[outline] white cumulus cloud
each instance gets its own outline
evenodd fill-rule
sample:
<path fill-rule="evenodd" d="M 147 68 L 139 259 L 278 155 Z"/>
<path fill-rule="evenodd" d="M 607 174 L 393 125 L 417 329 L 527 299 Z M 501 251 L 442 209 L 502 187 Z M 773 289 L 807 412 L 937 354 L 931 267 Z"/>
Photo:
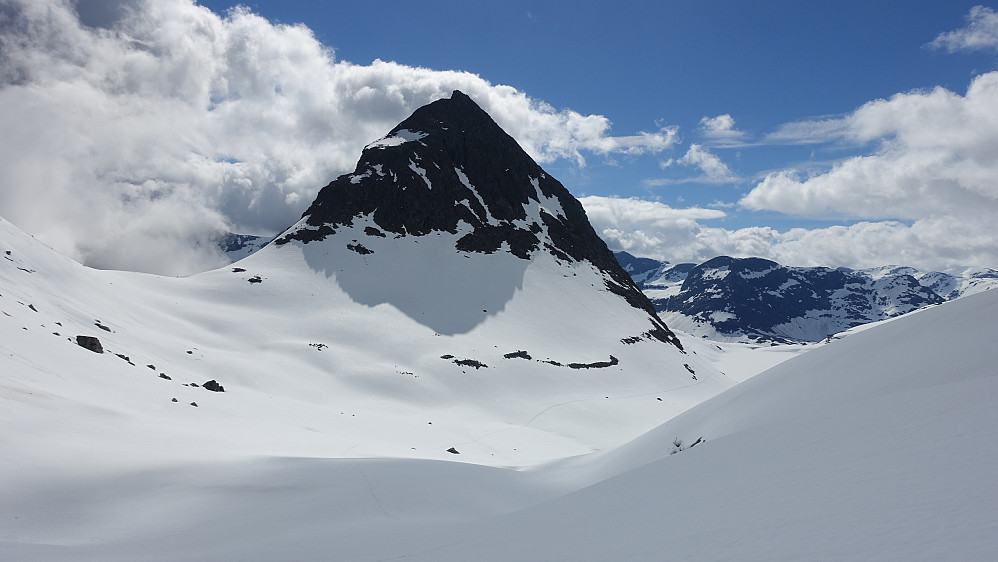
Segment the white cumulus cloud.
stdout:
<path fill-rule="evenodd" d="M 998 71 L 975 77 L 964 96 L 942 88 L 898 94 L 889 99 L 869 102 L 842 120 L 842 136 L 857 144 L 874 143 L 873 153 L 848 158 L 833 165 L 830 170 L 807 176 L 788 169 L 770 174 L 741 199 L 740 204 L 748 209 L 769 210 L 795 215 L 889 220 L 899 219 L 911 224 L 888 222 L 876 227 L 866 224 L 841 231 L 823 233 L 835 241 L 854 240 L 854 248 L 884 244 L 881 248 L 894 248 L 892 262 L 901 261 L 901 255 L 915 253 L 910 259 L 938 267 L 947 264 L 998 264 L 998 248 L 992 227 L 998 207 Z M 799 235 L 793 244 L 818 243 L 817 237 Z M 917 246 L 904 250 L 901 241 L 906 241 Z"/>
<path fill-rule="evenodd" d="M 704 117 L 700 120 L 699 125 L 701 132 L 711 145 L 726 147 L 734 147 L 743 145 L 745 141 L 746 133 L 735 128 L 735 119 L 729 114 L 724 114 L 713 117 Z"/>
<path fill-rule="evenodd" d="M 848 226 L 833 226 L 822 228 L 794 228 L 783 232 L 770 227 L 751 227 L 732 229 L 704 224 L 727 216 L 722 210 L 697 208 L 676 209 L 658 202 L 639 199 L 590 196 L 580 199 L 594 227 L 612 250 L 623 250 L 639 256 L 651 257 L 674 263 L 692 262 L 699 263 L 716 256 L 761 257 L 794 266 L 840 266 L 860 268 L 892 264 L 913 266 L 925 270 L 940 270 L 963 265 L 991 265 L 997 263 L 994 236 L 973 223 L 963 223 L 942 217 L 923 219 L 909 225 L 896 221 L 864 221 Z"/>
<path fill-rule="evenodd" d="M 293 223 L 325 183 L 352 169 L 362 149 L 420 106 L 460 89 L 472 97 L 539 162 L 567 159 L 584 166 L 586 155 L 658 153 L 676 143 L 675 127 L 614 138 L 608 118 L 555 108 L 508 86 L 494 85 L 471 73 L 417 68 L 381 61 L 362 66 L 339 61 L 304 25 L 273 24 L 242 7 L 221 16 L 189 0 L 3 0 L 0 4 L 0 142 L 0 213 L 62 252 L 91 265 L 180 275 L 221 265 L 222 259 L 210 240 L 224 230 L 272 234 Z"/>
<path fill-rule="evenodd" d="M 676 165 L 692 167 L 700 170 L 700 175 L 688 178 L 678 179 L 667 178 L 663 179 L 649 179 L 644 182 L 648 186 L 665 185 L 680 183 L 697 183 L 720 184 L 740 181 L 739 177 L 717 156 L 699 144 L 690 144 L 685 154 L 680 158 L 663 161 L 660 166 L 664 169 Z"/>
<path fill-rule="evenodd" d="M 588 196 L 580 199 L 594 228 L 613 250 L 623 250 L 639 255 L 672 261 L 696 261 L 705 255 L 705 245 L 701 237 L 704 229 L 697 221 L 723 218 L 727 214 L 717 209 L 691 208 L 678 209 L 659 202 L 635 198 Z"/>
<path fill-rule="evenodd" d="M 972 8 L 967 16 L 967 24 L 964 28 L 939 34 L 928 46 L 934 48 L 944 49 L 949 52 L 954 52 L 964 50 L 991 50 L 998 49 L 998 13 L 988 7 L 979 5 Z"/>

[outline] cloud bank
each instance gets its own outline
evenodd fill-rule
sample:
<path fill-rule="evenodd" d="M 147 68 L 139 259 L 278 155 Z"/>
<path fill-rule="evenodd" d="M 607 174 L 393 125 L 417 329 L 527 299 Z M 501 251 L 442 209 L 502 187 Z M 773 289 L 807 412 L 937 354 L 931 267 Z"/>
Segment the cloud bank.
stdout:
<path fill-rule="evenodd" d="M 672 262 L 700 262 L 718 255 L 758 256 L 767 254 L 778 232 L 766 227 L 745 229 L 734 231 L 703 226 L 701 222 L 727 217 L 726 213 L 718 209 L 690 208 L 678 209 L 659 202 L 635 198 L 588 196 L 580 199 L 594 228 L 613 250 L 625 250 L 635 255 L 655 258 Z"/>
<path fill-rule="evenodd" d="M 875 143 L 874 153 L 844 159 L 824 173 L 805 177 L 790 169 L 770 174 L 741 199 L 740 204 L 747 209 L 776 211 L 797 216 L 836 216 L 854 219 L 895 219 L 875 227 L 865 224 L 824 233 L 830 239 L 854 242 L 857 255 L 877 256 L 873 248 L 889 249 L 909 262 L 940 267 L 962 264 L 998 264 L 998 250 L 992 228 L 998 206 L 998 71 L 975 77 L 963 96 L 942 88 L 898 94 L 889 99 L 869 102 L 841 121 L 840 136 L 858 144 Z M 792 234 L 795 244 L 813 243 L 828 251 L 828 244 L 819 241 L 814 234 Z"/>
<path fill-rule="evenodd" d="M 699 262 L 720 254 L 765 257 L 788 265 L 868 267 L 893 263 L 938 270 L 967 265 L 998 267 L 998 239 L 993 232 L 998 213 L 998 71 L 975 76 L 964 95 L 941 88 L 900 93 L 890 98 L 871 101 L 846 116 L 785 123 L 763 138 L 760 145 L 799 145 L 832 143 L 864 153 L 843 159 L 817 172 L 809 166 L 771 171 L 739 200 L 736 212 L 766 211 L 796 217 L 838 220 L 847 224 L 820 228 L 793 228 L 783 232 L 767 227 L 734 229 L 712 226 L 709 221 L 731 216 L 705 213 L 703 209 L 673 209 L 661 204 L 631 199 L 583 198 L 589 216 L 612 248 L 675 262 Z M 949 51 L 998 49 L 998 12 L 978 5 L 967 15 L 967 27 L 938 35 L 928 46 Z M 683 157 L 663 163 L 699 167 L 704 179 L 734 176 L 718 158 L 693 143 Z M 703 118 L 698 126 L 714 146 L 737 146 L 741 136 L 729 114 Z"/>
<path fill-rule="evenodd" d="M 540 163 L 566 158 L 582 167 L 586 155 L 657 153 L 677 142 L 675 127 L 614 138 L 607 117 L 554 108 L 511 87 L 492 84 L 471 73 L 416 68 L 380 61 L 361 66 L 340 61 L 303 25 L 276 25 L 240 7 L 221 16 L 188 0 L 3 0 L 0 4 L 0 117 L 6 130 L 0 141 L 0 213 L 58 250 L 91 266 L 183 275 L 225 263 L 211 241 L 222 231 L 275 233 L 294 222 L 324 184 L 353 168 L 362 148 L 421 106 L 459 89 L 471 96 Z"/>
<path fill-rule="evenodd" d="M 817 142 L 846 142 L 858 147 L 871 146 L 871 153 L 843 159 L 818 174 L 786 169 L 770 173 L 741 198 L 738 206 L 744 211 L 770 211 L 798 217 L 835 218 L 850 225 L 810 229 L 797 228 L 782 232 L 766 227 L 731 230 L 701 224 L 703 220 L 720 218 L 697 209 L 679 210 L 635 200 L 588 198 L 583 200 L 595 225 L 612 247 L 672 261 L 699 261 L 721 254 L 764 257 L 790 265 L 821 265 L 863 267 L 900 263 L 926 269 L 943 269 L 964 265 L 998 266 L 998 245 L 993 226 L 998 214 L 998 71 L 974 77 L 964 96 L 942 88 L 897 94 L 893 98 L 871 101 L 842 119 L 795 123 L 779 130 L 794 142 L 805 142 L 811 133 Z M 710 175 L 706 160 L 692 157 L 694 144 L 683 160 Z M 718 168 L 714 175 L 724 175 L 724 169 Z"/>
<path fill-rule="evenodd" d="M 0 208 L 0 214 L 60 251 L 91 266 L 183 275 L 225 263 L 212 240 L 223 231 L 274 233 L 295 222 L 323 184 L 352 169 L 362 149 L 416 109 L 459 88 L 471 96 L 541 164 L 562 159 L 584 167 L 587 158 L 658 153 L 679 145 L 678 127 L 614 137 L 608 118 L 553 107 L 509 86 L 494 85 L 471 73 L 417 68 L 380 61 L 365 66 L 339 61 L 305 26 L 274 24 L 242 8 L 220 16 L 188 0 L 0 0 Z M 903 93 L 865 104 L 847 116 L 787 123 L 755 143 L 760 145 L 834 143 L 864 152 L 816 172 L 802 168 L 775 170 L 753 186 L 734 209 L 725 203 L 681 210 L 648 200 L 599 197 L 582 198 L 593 224 L 613 248 L 674 261 L 701 261 L 721 254 L 765 257 L 792 265 L 867 266 L 900 263 L 933 270 L 961 264 L 998 266 L 998 248 L 992 227 L 998 205 L 998 72 L 975 77 L 964 95 L 940 88 Z M 745 183 L 709 148 L 750 147 L 729 114 L 703 118 L 698 125 L 702 140 L 668 163 L 695 169 L 699 175 L 685 183 Z M 951 52 L 998 49 L 998 15 L 988 7 L 971 9 L 965 28 L 941 34 L 928 46 Z M 755 211 L 840 220 L 844 226 L 780 231 L 770 227 L 724 228 L 735 218 Z"/>

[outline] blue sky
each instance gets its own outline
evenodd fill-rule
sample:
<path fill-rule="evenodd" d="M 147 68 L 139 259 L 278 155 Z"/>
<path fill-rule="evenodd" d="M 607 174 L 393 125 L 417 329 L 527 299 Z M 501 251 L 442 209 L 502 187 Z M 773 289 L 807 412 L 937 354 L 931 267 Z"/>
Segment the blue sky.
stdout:
<path fill-rule="evenodd" d="M 477 99 L 545 168 L 582 199 L 595 226 L 611 247 L 674 261 L 697 261 L 721 254 L 762 256 L 790 264 L 860 267 L 896 263 L 939 269 L 961 265 L 998 266 L 998 242 L 989 230 L 998 209 L 998 169 L 986 154 L 998 145 L 998 128 L 987 116 L 997 111 L 998 15 L 978 1 L 871 1 L 533 2 L 423 2 L 336 3 L 300 0 L 250 1 L 136 0 L 4 0 L 21 9 L 0 14 L 0 39 L 11 54 L 0 63 L 2 118 L 31 132 L 8 145 L 1 214 L 92 266 L 157 269 L 143 259 L 142 239 L 171 240 L 179 271 L 203 269 L 212 256 L 183 257 L 217 229 L 272 234 L 294 220 L 329 178 L 351 170 L 360 150 L 420 105 L 459 87 Z M 49 222 L 29 207 L 29 185 L 47 185 L 79 204 Z M 108 214 L 106 233 L 82 241 L 83 212 Z M 170 215 L 178 209 L 197 209 L 179 223 Z M 151 143 L 159 147 L 154 156 L 141 153 Z M 31 166 L 43 158 L 61 165 Z M 133 148 L 111 151 L 117 141 Z M 135 221 L 135 211 L 155 220 Z"/>

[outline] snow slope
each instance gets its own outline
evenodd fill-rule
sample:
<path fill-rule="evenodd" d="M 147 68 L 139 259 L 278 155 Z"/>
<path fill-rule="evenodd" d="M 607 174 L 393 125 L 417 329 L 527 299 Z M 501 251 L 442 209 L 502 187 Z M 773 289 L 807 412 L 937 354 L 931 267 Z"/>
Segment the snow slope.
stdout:
<path fill-rule="evenodd" d="M 619 449 L 551 468 L 562 478 L 597 480 L 596 484 L 533 507 L 455 529 L 406 551 L 408 560 L 608 560 L 658 560 L 662 559 L 759 560 L 847 559 L 854 560 L 990 560 L 998 545 L 996 505 L 998 488 L 992 476 L 996 459 L 998 376 L 992 343 L 998 306 L 998 295 L 982 294 L 929 309 L 840 340 L 774 368 L 694 408 Z"/>
<path fill-rule="evenodd" d="M 231 267 L 183 279 L 87 269 L 49 250 L 2 221 L 0 238 L 8 252 L 0 269 L 5 386 L 28 400 L 20 405 L 37 410 L 41 395 L 58 394 L 57 409 L 67 406 L 114 411 L 130 424 L 148 422 L 145 432 L 174 437 L 251 453 L 303 456 L 400 456 L 453 458 L 446 450 L 456 446 L 463 460 L 499 465 L 526 464 L 606 447 L 637 434 L 733 384 L 699 358 L 657 341 L 619 342 L 650 328 L 643 314 L 621 314 L 622 299 L 602 288 L 602 279 L 585 264 L 574 264 L 573 277 L 561 277 L 566 267 L 545 254 L 530 262 L 501 253 L 466 258 L 444 236 L 370 243 L 377 253 L 367 256 L 322 243 L 269 246 Z M 108 352 L 98 356 L 69 341 L 80 335 L 98 336 Z M 225 386 L 224 394 L 181 384 L 205 382 L 212 378 Z M 162 425 L 194 420 L 203 420 L 185 431 L 165 430 Z M 611 356 L 619 361 L 610 367 L 574 369 L 568 365 L 608 362 Z M 459 271 L 478 278 L 443 279 L 442 271 Z M 505 356 L 525 351 L 532 359 Z M 549 282 L 554 269 L 562 283 Z M 36 423 L 29 412 L 21 423 Z M 686 363 L 700 375 L 694 381 Z M 278 437 L 260 440 L 259 433 Z"/>
<path fill-rule="evenodd" d="M 500 318 L 543 303 L 525 300 L 546 264 L 532 262 L 523 273 L 523 289 L 498 312 L 461 336 L 438 335 L 390 305 L 354 303 L 321 270 L 302 276 L 303 252 L 264 250 L 238 264 L 246 272 L 219 270 L 184 280 L 86 269 L 49 251 L 5 222 L 0 222 L 0 486 L 0 560 L 607 560 L 989 559 L 996 547 L 998 487 L 992 476 L 996 458 L 998 375 L 993 342 L 998 294 L 992 291 L 936 306 L 823 345 L 706 400 L 727 383 L 705 365 L 707 348 L 684 340 L 700 383 L 674 389 L 640 369 L 608 372 L 562 369 L 535 361 L 502 358 Z M 582 353 L 567 336 L 526 342 L 551 353 Z M 81 332 L 99 336 L 109 351 L 99 356 L 65 340 Z M 651 368 L 637 346 L 620 345 L 620 363 Z M 438 358 L 444 350 L 491 365 L 475 371 Z M 666 419 L 697 402 L 703 402 L 627 443 L 653 418 Z M 224 384 L 224 394 L 184 385 L 210 378 Z"/>

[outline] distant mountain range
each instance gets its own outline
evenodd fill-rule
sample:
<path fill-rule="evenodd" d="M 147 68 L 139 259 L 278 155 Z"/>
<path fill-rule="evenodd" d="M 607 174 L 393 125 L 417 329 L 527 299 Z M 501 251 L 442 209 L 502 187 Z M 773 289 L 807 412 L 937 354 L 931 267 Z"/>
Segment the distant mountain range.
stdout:
<path fill-rule="evenodd" d="M 672 328 L 710 339 L 780 343 L 816 342 L 855 326 L 895 317 L 923 307 L 998 287 L 998 271 L 986 268 L 961 268 L 943 272 L 924 272 L 911 267 L 887 266 L 859 270 L 821 267 L 788 267 L 766 259 L 717 257 L 700 264 L 686 263 L 676 264 L 634 256 L 626 252 L 615 252 L 616 257 Z"/>

